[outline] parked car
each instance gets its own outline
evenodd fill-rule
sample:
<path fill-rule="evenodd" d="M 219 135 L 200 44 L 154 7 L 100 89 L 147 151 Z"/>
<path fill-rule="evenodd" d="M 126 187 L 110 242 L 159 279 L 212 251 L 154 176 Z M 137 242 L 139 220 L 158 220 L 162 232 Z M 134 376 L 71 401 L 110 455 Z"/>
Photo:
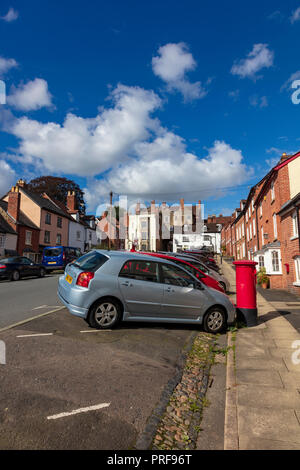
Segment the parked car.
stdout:
<path fill-rule="evenodd" d="M 202 253 L 193 251 L 184 251 L 183 254 L 189 255 L 194 257 L 203 263 L 210 268 L 216 271 L 216 272 L 220 272 L 220 268 L 219 267 L 214 259 L 215 258 L 208 257 Z"/>
<path fill-rule="evenodd" d="M 191 259 L 185 260 L 179 257 L 171 256 L 159 253 L 153 253 L 139 252 L 142 254 L 148 255 L 156 257 L 159 257 L 163 259 L 167 259 L 180 266 L 188 271 L 196 277 L 202 282 L 209 287 L 213 288 L 221 292 L 225 292 L 226 287 L 223 283 L 219 283 L 216 279 L 208 274 L 208 269 L 205 274 L 198 264 L 198 267 L 195 266 L 195 261 Z"/>
<path fill-rule="evenodd" d="M 58 291 L 59 298 L 72 314 L 84 318 L 93 328 L 104 329 L 115 327 L 121 320 L 129 321 L 170 322 L 198 324 L 203 325 L 205 330 L 212 333 L 218 333 L 235 320 L 235 307 L 226 295 L 216 290 L 203 285 L 195 276 L 170 261 L 145 255 L 135 253 L 114 251 L 94 250 L 66 266 L 65 274 L 59 278 Z"/>
<path fill-rule="evenodd" d="M 208 266 L 203 263 L 197 258 L 189 254 L 181 253 L 169 253 L 170 255 L 183 260 L 190 262 L 193 266 L 198 268 L 205 274 L 215 279 L 222 287 L 225 292 L 229 292 L 230 290 L 230 283 L 226 277 L 222 274 L 221 273 L 209 268 Z"/>
<path fill-rule="evenodd" d="M 43 251 L 42 264 L 48 272 L 50 272 L 56 269 L 65 269 L 65 266 L 76 259 L 82 255 L 81 250 L 78 248 L 73 247 L 57 246 L 52 246 L 50 247 L 45 247 Z"/>
<path fill-rule="evenodd" d="M 12 281 L 17 281 L 21 278 L 31 276 L 44 277 L 46 273 L 45 267 L 40 264 L 36 264 L 26 257 L 17 256 L 8 258 L 0 259 L 0 279 L 8 279 Z"/>

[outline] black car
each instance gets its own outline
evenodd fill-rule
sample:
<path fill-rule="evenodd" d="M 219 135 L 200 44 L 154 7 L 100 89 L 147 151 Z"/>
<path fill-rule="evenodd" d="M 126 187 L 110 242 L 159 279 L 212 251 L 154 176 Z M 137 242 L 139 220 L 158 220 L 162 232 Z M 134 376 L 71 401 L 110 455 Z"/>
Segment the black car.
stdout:
<path fill-rule="evenodd" d="M 35 276 L 40 277 L 44 277 L 46 273 L 45 268 L 40 264 L 33 263 L 31 260 L 25 257 L 17 256 L 13 257 L 0 259 L 0 279 L 8 279 L 12 281 L 16 281 L 23 277 Z"/>

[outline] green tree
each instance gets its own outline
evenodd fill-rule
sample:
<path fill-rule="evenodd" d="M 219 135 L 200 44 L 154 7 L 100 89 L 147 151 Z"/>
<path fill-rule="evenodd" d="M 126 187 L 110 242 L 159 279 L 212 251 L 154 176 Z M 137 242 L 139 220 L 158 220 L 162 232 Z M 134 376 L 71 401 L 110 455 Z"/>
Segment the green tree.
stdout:
<path fill-rule="evenodd" d="M 85 210 L 86 208 L 84 198 L 84 193 L 78 184 L 72 180 L 63 177 L 47 176 L 42 176 L 31 180 L 28 184 L 28 189 L 41 195 L 43 192 L 47 193 L 49 197 L 58 200 L 66 205 L 67 199 L 68 191 L 75 191 L 77 207 L 81 214 L 85 214 Z"/>

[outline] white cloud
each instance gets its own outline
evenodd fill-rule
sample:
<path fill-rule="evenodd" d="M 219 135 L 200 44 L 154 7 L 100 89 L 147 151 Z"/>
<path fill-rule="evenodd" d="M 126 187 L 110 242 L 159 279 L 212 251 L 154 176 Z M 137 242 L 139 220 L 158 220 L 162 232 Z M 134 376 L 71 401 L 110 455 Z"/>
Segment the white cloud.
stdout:
<path fill-rule="evenodd" d="M 162 79 L 167 85 L 167 89 L 170 91 L 177 91 L 181 93 L 186 101 L 202 98 L 208 93 L 202 86 L 200 81 L 191 83 L 186 77 L 186 73 L 195 69 L 197 65 L 186 44 L 182 42 L 179 43 L 169 43 L 159 48 L 158 53 L 159 55 L 152 58 L 152 67 L 154 74 Z"/>
<path fill-rule="evenodd" d="M 11 90 L 11 94 L 7 98 L 7 103 L 17 109 L 24 111 L 37 110 L 43 107 L 50 107 L 52 104 L 52 97 L 48 89 L 48 85 L 45 80 L 36 78 L 32 81 L 27 82 L 26 84 L 22 84 L 17 87 L 12 86 Z"/>
<path fill-rule="evenodd" d="M 251 174 L 251 170 L 243 162 L 242 153 L 224 142 L 216 141 L 204 159 L 187 151 L 186 142 L 182 137 L 162 127 L 160 121 L 151 115 L 161 106 L 161 100 L 155 93 L 141 88 L 119 85 L 110 93 L 111 107 L 100 108 L 97 116 L 93 118 L 84 118 L 71 114 L 67 115 L 62 125 L 53 122 L 43 123 L 23 117 L 17 119 L 11 124 L 10 132 L 18 138 L 20 145 L 16 152 L 16 161 L 27 164 L 41 165 L 50 172 L 91 177 L 91 182 L 86 190 L 86 196 L 90 211 L 111 191 L 116 193 L 148 195 L 166 193 L 176 198 L 180 194 L 187 191 L 197 197 L 219 197 L 225 193 L 225 188 L 235 186 L 245 181 Z"/>
<path fill-rule="evenodd" d="M 298 7 L 292 14 L 290 18 L 290 20 L 292 24 L 300 20 L 300 7 Z"/>
<path fill-rule="evenodd" d="M 107 198 L 110 190 L 118 194 L 123 194 L 132 197 L 140 195 L 147 199 L 156 197 L 161 200 L 170 201 L 178 199 L 179 195 L 186 195 L 192 199 L 213 197 L 218 198 L 226 193 L 226 188 L 232 187 L 242 183 L 250 177 L 253 172 L 243 162 L 243 157 L 240 150 L 236 150 L 224 142 L 216 140 L 205 158 L 199 158 L 195 155 L 187 152 L 183 139 L 172 133 L 165 130 L 165 134 L 157 138 L 153 142 L 141 144 L 137 150 L 139 158 L 112 170 L 104 180 L 94 181 L 85 190 L 87 203 L 91 211 L 99 204 L 103 198 Z"/>
<path fill-rule="evenodd" d="M 15 20 L 19 17 L 19 15 L 18 11 L 17 11 L 12 8 L 10 8 L 8 12 L 5 16 L 0 17 L 0 19 L 1 19 L 7 22 L 11 22 Z"/>
<path fill-rule="evenodd" d="M 0 56 L 0 77 L 3 77 L 9 70 L 18 66 L 17 62 L 13 59 L 7 59 L 3 57 Z"/>
<path fill-rule="evenodd" d="M 231 71 L 232 75 L 237 75 L 241 78 L 258 78 L 256 74 L 263 68 L 268 68 L 273 65 L 274 55 L 273 51 L 269 49 L 267 44 L 254 44 L 252 51 L 248 55 L 246 59 L 243 59 L 237 62 L 232 66 Z"/>
<path fill-rule="evenodd" d="M 12 185 L 15 180 L 15 173 L 8 163 L 1 159 L 0 160 L 0 197 L 2 197 L 8 190 Z"/>
<path fill-rule="evenodd" d="M 159 125 L 157 120 L 150 117 L 151 113 L 160 106 L 161 100 L 155 93 L 136 87 L 127 87 L 119 84 L 116 89 L 112 91 L 110 97 L 114 106 L 107 109 L 101 108 L 98 115 L 94 118 L 82 118 L 71 113 L 67 115 L 62 125 L 53 122 L 43 123 L 23 117 L 15 121 L 10 131 L 20 140 L 19 153 L 25 156 L 41 159 L 48 170 L 85 176 L 102 173 L 132 154 L 136 143 L 148 139 L 151 134 Z"/>

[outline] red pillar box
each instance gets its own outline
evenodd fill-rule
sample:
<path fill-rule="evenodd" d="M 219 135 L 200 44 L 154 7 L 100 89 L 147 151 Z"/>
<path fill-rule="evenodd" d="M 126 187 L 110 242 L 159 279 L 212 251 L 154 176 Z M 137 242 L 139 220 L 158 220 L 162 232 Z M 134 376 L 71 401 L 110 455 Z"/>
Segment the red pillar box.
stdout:
<path fill-rule="evenodd" d="M 241 313 L 244 318 L 248 327 L 257 325 L 257 313 L 256 290 L 256 267 L 257 263 L 252 261 L 236 261 L 232 264 L 234 264 L 236 268 L 236 305 L 238 313 Z"/>

